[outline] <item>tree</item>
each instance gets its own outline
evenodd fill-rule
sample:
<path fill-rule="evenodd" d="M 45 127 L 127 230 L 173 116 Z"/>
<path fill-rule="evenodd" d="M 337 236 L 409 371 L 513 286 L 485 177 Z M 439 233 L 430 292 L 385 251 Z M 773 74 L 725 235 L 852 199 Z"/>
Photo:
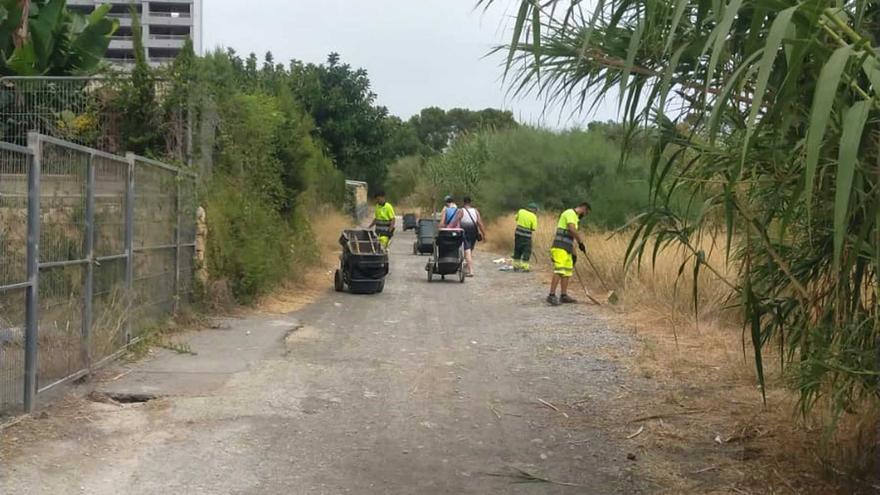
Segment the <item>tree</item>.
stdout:
<path fill-rule="evenodd" d="M 161 153 L 162 127 L 162 121 L 160 113 L 160 107 L 156 94 L 156 76 L 146 59 L 145 48 L 143 44 L 142 27 L 138 13 L 132 5 L 131 9 L 133 42 L 135 58 L 135 64 L 132 70 L 129 83 L 124 85 L 123 92 L 122 130 L 126 143 L 126 150 L 143 155 L 153 155 Z"/>
<path fill-rule="evenodd" d="M 65 0 L 0 0 L 0 75 L 13 75 L 26 76 L 49 75 L 54 76 L 92 74 L 99 68 L 111 38 L 118 26 L 118 21 L 107 16 L 110 9 L 110 4 L 100 5 L 87 17 L 66 9 Z"/>
<path fill-rule="evenodd" d="M 314 119 L 317 132 L 326 145 L 329 153 L 348 178 L 368 181 L 373 188 L 384 184 L 387 168 L 393 157 L 388 156 L 387 140 L 390 134 L 386 122 L 389 113 L 386 108 L 376 104 L 376 94 L 372 92 L 367 72 L 362 69 L 353 69 L 350 65 L 341 63 L 339 55 L 332 52 L 324 65 L 304 64 L 294 61 L 292 65 L 292 86 L 294 93 Z"/>
<path fill-rule="evenodd" d="M 474 111 L 467 109 L 455 108 L 448 111 L 435 107 L 424 108 L 418 115 L 412 117 L 409 122 L 414 128 L 417 135 L 421 141 L 431 153 L 441 153 L 459 136 L 472 132 L 483 130 L 502 130 L 514 128 L 518 126 L 511 112 L 488 108 L 480 111 Z"/>
<path fill-rule="evenodd" d="M 701 233 L 721 227 L 726 231 L 728 253 L 740 263 L 738 280 L 725 280 L 740 305 L 751 339 L 759 382 L 764 383 L 762 349 L 771 342 L 779 343 L 796 379 L 805 413 L 824 396 L 834 417 L 880 400 L 877 383 L 880 372 L 880 212 L 880 177 L 877 173 L 880 94 L 880 55 L 873 38 L 880 14 L 874 3 L 864 0 L 841 3 L 824 0 L 768 2 L 760 0 L 710 3 L 696 0 L 598 2 L 591 10 L 576 0 L 521 1 L 509 47 L 507 68 L 516 92 L 536 92 L 551 101 L 568 102 L 585 109 L 617 91 L 628 134 L 641 125 L 652 125 L 658 133 L 651 176 L 650 207 L 634 224 L 635 234 L 626 258 L 633 264 L 656 245 L 684 247 L 691 255 L 688 272 L 713 271 L 696 240 Z M 701 212 L 693 221 L 674 212 L 667 203 L 676 190 L 700 199 Z M 488 7 L 494 0 L 479 0 Z"/>
<path fill-rule="evenodd" d="M 424 147 L 417 134 L 415 129 L 409 122 L 405 122 L 396 116 L 388 116 L 384 122 L 388 135 L 386 141 L 386 156 L 392 159 L 419 154 L 424 151 Z"/>

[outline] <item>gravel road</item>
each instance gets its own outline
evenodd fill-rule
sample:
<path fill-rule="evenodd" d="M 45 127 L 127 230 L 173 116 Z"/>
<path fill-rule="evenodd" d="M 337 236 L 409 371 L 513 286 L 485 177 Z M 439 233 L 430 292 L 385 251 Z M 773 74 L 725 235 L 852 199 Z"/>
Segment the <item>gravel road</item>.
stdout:
<path fill-rule="evenodd" d="M 261 315 L 227 321 L 223 328 L 186 336 L 197 357 L 163 351 L 144 362 L 122 367 L 116 379 L 92 384 L 102 392 L 151 393 L 161 397 L 141 405 L 85 402 L 73 413 L 54 412 L 3 432 L 1 473 L 3 494 L 436 494 L 644 493 L 652 491 L 637 471 L 638 461 L 628 460 L 632 443 L 608 424 L 613 421 L 612 397 L 634 379 L 605 351 L 626 352 L 632 343 L 586 307 L 549 307 L 543 303 L 545 291 L 533 275 L 498 272 L 487 253 L 477 253 L 477 277 L 465 282 L 426 283 L 425 258 L 411 255 L 412 233 L 399 233 L 392 247 L 392 271 L 383 294 L 370 296 L 329 293 L 318 302 L 288 317 Z"/>

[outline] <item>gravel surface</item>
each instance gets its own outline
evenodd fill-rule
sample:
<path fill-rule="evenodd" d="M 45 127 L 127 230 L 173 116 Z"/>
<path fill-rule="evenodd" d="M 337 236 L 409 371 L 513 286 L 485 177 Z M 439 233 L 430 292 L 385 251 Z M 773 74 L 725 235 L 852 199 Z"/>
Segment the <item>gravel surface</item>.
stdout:
<path fill-rule="evenodd" d="M 2 494 L 338 494 L 457 494 L 644 493 L 652 490 L 639 474 L 631 442 L 615 427 L 613 400 L 622 386 L 642 388 L 611 356 L 629 352 L 632 343 L 586 307 L 550 307 L 543 303 L 545 291 L 532 275 L 499 272 L 487 254 L 477 253 L 477 277 L 461 284 L 456 281 L 427 283 L 424 267 L 427 258 L 411 256 L 412 233 L 399 234 L 392 248 L 392 271 L 383 294 L 371 296 L 332 293 L 288 318 L 261 316 L 227 322 L 229 329 L 192 334 L 189 341 L 197 357 L 161 352 L 153 359 L 123 369 L 125 376 L 96 387 L 110 393 L 151 393 L 163 397 L 143 404 L 84 403 L 76 414 L 51 416 L 3 433 Z"/>

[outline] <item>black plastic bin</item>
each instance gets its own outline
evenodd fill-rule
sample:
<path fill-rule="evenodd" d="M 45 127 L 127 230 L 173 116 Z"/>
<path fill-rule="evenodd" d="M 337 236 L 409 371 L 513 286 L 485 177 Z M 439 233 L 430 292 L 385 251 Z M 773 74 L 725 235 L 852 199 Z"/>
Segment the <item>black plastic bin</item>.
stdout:
<path fill-rule="evenodd" d="M 458 280 L 463 284 L 465 280 L 464 265 L 464 231 L 461 229 L 440 229 L 437 233 L 434 241 L 432 258 L 428 262 L 426 267 L 428 282 L 432 282 L 435 275 L 439 275 L 443 281 L 447 275 L 457 275 Z"/>
<path fill-rule="evenodd" d="M 434 241 L 438 228 L 438 221 L 431 219 L 419 219 L 416 234 L 417 238 L 413 246 L 413 255 L 432 254 Z"/>
<path fill-rule="evenodd" d="M 384 290 L 385 278 L 389 271 L 389 266 L 387 253 L 381 245 L 375 233 L 371 230 L 344 230 L 339 240 L 342 247 L 342 254 L 340 258 L 340 268 L 335 271 L 334 286 L 335 290 L 341 292 L 347 288 L 352 293 L 364 294 L 379 293 Z"/>
<path fill-rule="evenodd" d="M 416 215 L 411 213 L 403 214 L 403 230 L 405 231 L 417 229 L 418 225 L 418 221 Z"/>

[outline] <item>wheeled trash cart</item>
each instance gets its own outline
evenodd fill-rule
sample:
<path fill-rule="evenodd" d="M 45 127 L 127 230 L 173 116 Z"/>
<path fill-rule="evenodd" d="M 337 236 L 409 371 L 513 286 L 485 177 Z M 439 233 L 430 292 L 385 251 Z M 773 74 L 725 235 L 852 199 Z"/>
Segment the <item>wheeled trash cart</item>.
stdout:
<path fill-rule="evenodd" d="M 335 271 L 334 282 L 335 291 L 341 292 L 347 289 L 352 293 L 365 294 L 380 293 L 384 290 L 385 278 L 389 272 L 389 265 L 387 253 L 380 243 L 377 235 L 371 230 L 344 230 L 339 240 L 342 247 L 342 253 L 340 257 L 340 267 Z"/>

